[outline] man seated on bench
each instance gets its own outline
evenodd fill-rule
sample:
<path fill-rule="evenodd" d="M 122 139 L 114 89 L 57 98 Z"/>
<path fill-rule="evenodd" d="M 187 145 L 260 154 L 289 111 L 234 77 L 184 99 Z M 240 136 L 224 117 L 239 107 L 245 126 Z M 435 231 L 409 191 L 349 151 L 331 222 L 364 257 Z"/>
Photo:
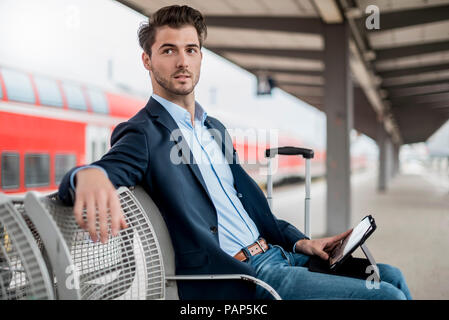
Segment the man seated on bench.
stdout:
<path fill-rule="evenodd" d="M 377 289 L 369 289 L 364 280 L 311 272 L 305 266 L 312 254 L 327 259 L 330 252 L 350 231 L 328 238 L 310 240 L 296 228 L 285 221 L 277 219 L 271 212 L 263 192 L 239 164 L 229 135 L 221 122 L 209 116 L 195 99 L 194 89 L 199 80 L 202 57 L 201 48 L 207 32 L 202 13 L 190 7 L 174 5 L 160 9 L 139 30 L 139 41 L 143 49 L 142 60 L 151 77 L 153 93 L 146 106 L 128 121 L 118 125 L 112 133 L 110 151 L 92 165 L 74 168 L 66 174 L 59 188 L 59 196 L 67 204 L 74 205 L 74 213 L 79 226 L 89 231 L 93 241 L 98 241 L 95 225 L 99 222 L 100 240 L 104 243 L 108 238 L 108 215 L 110 215 L 112 236 L 116 235 L 126 224 L 115 189 L 120 186 L 142 185 L 158 207 L 165 220 L 173 242 L 177 274 L 247 274 L 265 281 L 275 289 L 283 299 L 411 299 L 410 294 L 402 274 L 397 268 L 382 264 L 378 265 L 382 281 Z M 238 281 L 180 281 L 178 285 L 180 299 L 227 299 L 268 298 L 268 293 L 260 287 L 256 289 Z M 87 220 L 82 219 L 83 208 L 87 211 Z"/>

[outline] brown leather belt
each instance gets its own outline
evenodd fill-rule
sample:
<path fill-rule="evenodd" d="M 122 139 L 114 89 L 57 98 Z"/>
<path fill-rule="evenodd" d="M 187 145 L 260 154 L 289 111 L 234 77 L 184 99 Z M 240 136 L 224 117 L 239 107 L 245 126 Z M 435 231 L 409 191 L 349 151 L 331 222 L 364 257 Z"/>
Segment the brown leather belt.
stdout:
<path fill-rule="evenodd" d="M 252 256 L 254 256 L 264 252 L 268 250 L 269 249 L 268 245 L 265 240 L 266 239 L 260 238 L 254 243 L 246 247 L 251 255 Z M 243 249 L 242 249 L 233 257 L 236 258 L 236 259 L 243 262 L 244 261 L 248 258 Z"/>

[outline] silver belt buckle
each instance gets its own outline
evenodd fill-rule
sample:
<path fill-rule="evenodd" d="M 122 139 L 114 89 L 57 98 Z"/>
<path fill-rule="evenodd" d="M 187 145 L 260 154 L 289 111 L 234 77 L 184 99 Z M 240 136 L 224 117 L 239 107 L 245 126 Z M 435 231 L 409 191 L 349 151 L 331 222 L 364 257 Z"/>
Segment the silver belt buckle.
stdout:
<path fill-rule="evenodd" d="M 265 254 L 266 251 L 262 246 L 259 241 L 260 240 L 256 240 L 256 242 Z"/>

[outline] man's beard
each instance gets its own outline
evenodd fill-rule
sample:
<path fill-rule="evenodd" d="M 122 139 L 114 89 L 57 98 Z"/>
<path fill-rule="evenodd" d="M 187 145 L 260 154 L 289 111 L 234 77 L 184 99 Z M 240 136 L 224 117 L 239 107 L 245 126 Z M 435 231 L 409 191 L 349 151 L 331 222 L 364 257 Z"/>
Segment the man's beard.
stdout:
<path fill-rule="evenodd" d="M 191 93 L 194 89 L 197 83 L 198 83 L 199 75 L 195 79 L 193 74 L 192 73 L 185 70 L 179 71 L 175 73 L 175 75 L 179 73 L 188 74 L 192 80 L 192 86 L 189 88 L 179 89 L 175 88 L 175 87 L 172 82 L 160 75 L 157 71 L 153 70 L 152 70 L 153 75 L 157 83 L 163 88 L 170 93 L 176 95 L 187 95 Z"/>

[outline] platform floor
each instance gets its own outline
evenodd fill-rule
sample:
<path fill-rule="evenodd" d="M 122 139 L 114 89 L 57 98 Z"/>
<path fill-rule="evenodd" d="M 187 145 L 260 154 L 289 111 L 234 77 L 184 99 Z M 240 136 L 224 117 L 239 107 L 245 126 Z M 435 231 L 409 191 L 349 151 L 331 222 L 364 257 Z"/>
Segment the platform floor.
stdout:
<path fill-rule="evenodd" d="M 352 186 L 352 224 L 355 224 L 367 214 L 372 214 L 375 218 L 378 228 L 371 238 L 366 242 L 377 262 L 387 263 L 399 267 L 402 271 L 407 281 L 414 299 L 449 299 L 449 176 L 447 171 L 432 171 L 422 168 L 407 168 L 401 169 L 401 174 L 397 175 L 390 183 L 388 192 L 382 193 L 377 192 L 377 174 L 375 170 L 354 174 L 351 180 Z M 278 218 L 286 219 L 303 231 L 304 185 L 292 185 L 276 188 L 274 192 L 274 212 Z M 325 212 L 326 190 L 325 180 L 312 182 L 312 203 L 311 207 L 312 223 L 312 238 L 326 236 L 326 216 Z M 355 256 L 360 256 L 362 251 L 358 250 Z"/>

